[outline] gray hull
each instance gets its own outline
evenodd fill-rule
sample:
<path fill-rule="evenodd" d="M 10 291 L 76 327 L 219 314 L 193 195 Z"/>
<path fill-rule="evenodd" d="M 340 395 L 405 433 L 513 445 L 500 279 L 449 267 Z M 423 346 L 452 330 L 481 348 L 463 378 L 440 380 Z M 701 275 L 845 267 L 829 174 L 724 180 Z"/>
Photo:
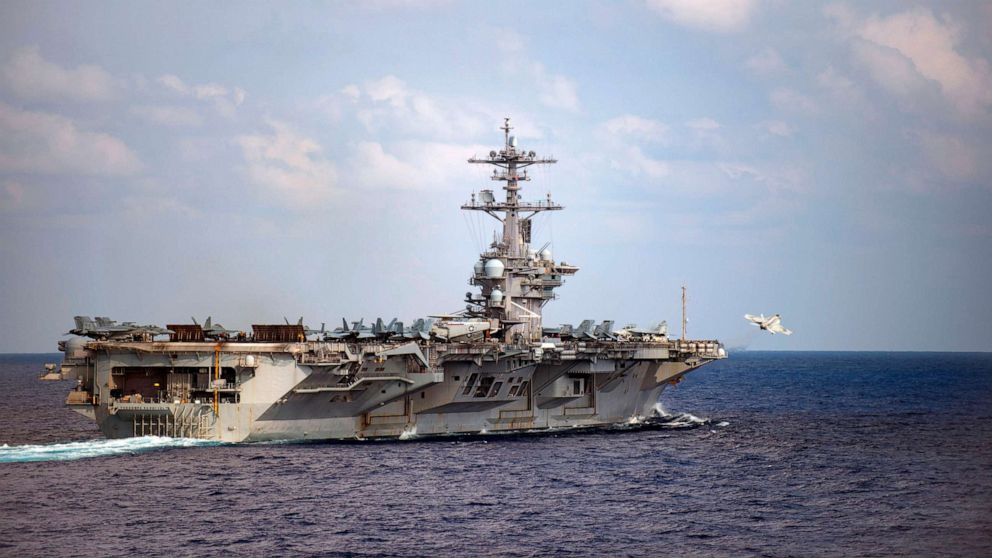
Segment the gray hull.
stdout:
<path fill-rule="evenodd" d="M 627 345 L 613 343 L 608 349 L 580 343 L 544 353 L 538 361 L 533 351 L 491 344 L 476 344 L 474 354 L 464 345 L 351 345 L 335 343 L 303 343 L 283 345 L 232 344 L 219 351 L 214 343 L 129 343 L 95 342 L 75 357 L 73 367 L 80 378 L 80 388 L 69 395 L 68 405 L 95 419 L 108 439 L 146 435 L 182 436 L 230 441 L 349 439 L 483 433 L 606 425 L 636 421 L 652 415 L 662 390 L 691 370 L 711 360 L 701 349 L 716 353 L 714 344 L 697 343 L 679 348 L 679 342 Z M 218 362 L 230 382 L 222 386 L 203 383 Z M 317 356 L 326 362 L 306 364 Z"/>

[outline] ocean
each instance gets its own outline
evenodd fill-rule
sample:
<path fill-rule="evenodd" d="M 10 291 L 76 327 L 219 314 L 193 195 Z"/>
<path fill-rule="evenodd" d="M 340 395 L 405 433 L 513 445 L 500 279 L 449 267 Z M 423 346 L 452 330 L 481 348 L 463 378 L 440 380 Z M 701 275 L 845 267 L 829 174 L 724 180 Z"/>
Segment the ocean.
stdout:
<path fill-rule="evenodd" d="M 382 442 L 229 444 L 162 438 L 103 441 L 92 423 L 61 405 L 71 382 L 38 382 L 43 363 L 57 361 L 57 355 L 0 355 L 0 556 L 629 556 L 992 556 L 992 354 L 809 352 L 741 352 L 690 374 L 680 385 L 665 392 L 660 403 L 671 418 L 660 426 L 556 432 L 542 435 L 495 435 Z"/>

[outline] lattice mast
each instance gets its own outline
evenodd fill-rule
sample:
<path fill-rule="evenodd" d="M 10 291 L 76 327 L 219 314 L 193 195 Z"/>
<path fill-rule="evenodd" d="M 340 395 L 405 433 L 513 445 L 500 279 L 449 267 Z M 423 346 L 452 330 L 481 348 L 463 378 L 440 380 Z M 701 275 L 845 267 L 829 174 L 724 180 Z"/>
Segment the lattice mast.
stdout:
<path fill-rule="evenodd" d="M 541 337 L 541 318 L 543 305 L 556 297 L 552 290 L 563 283 L 562 276 L 574 274 L 578 269 L 563 262 L 556 264 L 546 243 L 539 251 L 530 249 L 532 220 L 538 213 L 564 209 L 552 201 L 549 193 L 545 199 L 537 202 L 523 202 L 520 198 L 521 182 L 531 180 L 525 167 L 556 163 L 556 159 L 537 156 L 535 152 L 518 149 L 515 136 L 510 135 L 510 119 L 506 118 L 504 124 L 504 148 L 490 151 L 487 158 L 471 158 L 468 163 L 493 165 L 494 169 L 490 180 L 504 182 L 505 201 L 497 201 L 492 190 L 481 190 L 478 195 L 473 193 L 470 202 L 461 207 L 465 210 L 483 211 L 502 223 L 502 236 L 491 244 L 490 249 L 482 253 L 469 284 L 481 287 L 481 294 L 466 293 L 467 311 L 470 315 L 499 319 L 503 324 L 503 339 L 508 342 L 538 341 Z"/>

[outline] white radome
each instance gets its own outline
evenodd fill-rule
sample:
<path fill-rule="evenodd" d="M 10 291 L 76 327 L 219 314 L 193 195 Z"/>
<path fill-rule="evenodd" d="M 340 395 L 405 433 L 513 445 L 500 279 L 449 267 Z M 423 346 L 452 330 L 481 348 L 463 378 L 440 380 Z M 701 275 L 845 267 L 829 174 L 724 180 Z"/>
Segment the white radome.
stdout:
<path fill-rule="evenodd" d="M 502 277 L 505 269 L 505 267 L 502 261 L 498 259 L 490 259 L 485 263 L 484 268 L 485 274 L 487 278 L 497 278 Z"/>

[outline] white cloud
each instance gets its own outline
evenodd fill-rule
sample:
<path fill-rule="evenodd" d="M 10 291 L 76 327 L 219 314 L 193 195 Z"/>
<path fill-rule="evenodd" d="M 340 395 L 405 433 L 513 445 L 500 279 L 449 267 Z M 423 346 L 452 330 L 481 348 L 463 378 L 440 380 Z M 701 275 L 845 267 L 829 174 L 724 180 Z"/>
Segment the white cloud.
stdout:
<path fill-rule="evenodd" d="M 358 86 L 350 84 L 341 89 L 341 93 L 350 99 L 356 101 L 360 98 L 361 92 Z"/>
<path fill-rule="evenodd" d="M 758 128 L 769 134 L 782 137 L 791 137 L 795 131 L 788 123 L 777 120 L 772 120 L 770 121 L 765 121 L 758 124 Z"/>
<path fill-rule="evenodd" d="M 992 103 L 992 74 L 988 61 L 982 58 L 965 56 L 959 49 L 963 36 L 962 27 L 948 16 L 937 17 L 928 9 L 918 8 L 886 17 L 873 16 L 860 19 L 848 9 L 835 8 L 827 12 L 840 23 L 844 32 L 865 42 L 861 45 L 855 44 L 854 54 L 858 60 L 870 69 L 873 77 L 884 87 L 897 95 L 903 96 L 924 90 L 921 80 L 926 79 L 936 83 L 946 100 L 965 114 L 981 113 Z"/>
<path fill-rule="evenodd" d="M 921 132 L 916 134 L 918 140 L 931 166 L 935 168 L 945 177 L 957 181 L 967 181 L 978 176 L 980 155 L 974 144 L 965 142 L 958 138 L 950 135 L 931 132 Z"/>
<path fill-rule="evenodd" d="M 776 88 L 770 95 L 770 99 L 773 105 L 780 109 L 793 112 L 804 113 L 814 113 L 818 112 L 819 108 L 817 104 L 813 99 L 794 90 L 787 88 Z"/>
<path fill-rule="evenodd" d="M 452 0 L 366 0 L 357 5 L 359 5 L 368 9 L 381 10 L 393 10 L 400 9 L 419 10 L 436 8 L 450 4 Z"/>
<path fill-rule="evenodd" d="M 21 183 L 10 180 L 6 180 L 0 186 L 0 209 L 6 210 L 18 208 L 21 204 L 24 196 L 24 189 Z"/>
<path fill-rule="evenodd" d="M 369 132 L 377 132 L 383 129 L 388 129 L 418 136 L 436 138 L 456 138 L 473 137 L 490 130 L 498 119 L 490 110 L 470 101 L 441 99 L 409 87 L 404 81 L 395 76 L 389 75 L 367 83 L 360 89 L 354 85 L 348 85 L 343 93 L 350 101 L 358 102 L 356 116 Z M 325 112 L 333 111 L 339 116 L 343 109 L 341 103 L 334 101 L 324 100 Z"/>
<path fill-rule="evenodd" d="M 678 24 L 689 27 L 711 31 L 726 32 L 740 30 L 747 26 L 755 6 L 754 0 L 647 0 L 647 6 L 665 18 Z"/>
<path fill-rule="evenodd" d="M 99 101 L 113 98 L 118 87 L 113 77 L 99 66 L 91 65 L 81 65 L 73 69 L 66 69 L 42 58 L 38 47 L 27 47 L 16 50 L 2 69 L 5 85 L 21 98 L 33 100 L 69 99 L 87 101 Z"/>
<path fill-rule="evenodd" d="M 784 61 L 778 51 L 772 48 L 767 48 L 748 58 L 745 63 L 745 67 L 754 74 L 761 75 L 769 75 L 779 73 L 785 70 L 787 67 Z"/>
<path fill-rule="evenodd" d="M 461 189 L 465 182 L 478 178 L 473 167 L 466 162 L 470 156 L 488 151 L 488 147 L 481 145 L 446 143 L 429 141 L 401 141 L 390 146 L 389 151 L 379 142 L 367 141 L 358 143 L 349 162 L 348 178 L 361 188 L 396 190 L 423 189 Z"/>
<path fill-rule="evenodd" d="M 182 96 L 212 103 L 217 111 L 224 117 L 231 118 L 235 115 L 236 108 L 243 103 L 247 95 L 246 91 L 239 87 L 229 88 L 216 83 L 194 84 L 187 84 L 180 77 L 170 74 L 158 77 L 157 81 L 167 89 Z"/>
<path fill-rule="evenodd" d="M 191 108 L 178 106 L 156 105 L 139 105 L 131 108 L 130 113 L 144 120 L 154 123 L 172 127 L 195 127 L 202 124 L 202 120 L 199 114 Z"/>
<path fill-rule="evenodd" d="M 666 139 L 668 131 L 668 126 L 661 122 L 656 120 L 630 115 L 623 115 L 609 120 L 603 125 L 607 132 L 615 136 L 624 136 L 642 140 L 660 142 Z"/>
<path fill-rule="evenodd" d="M 189 94 L 189 89 L 179 77 L 170 74 L 159 77 L 157 81 L 161 84 L 175 92 L 185 95 Z"/>
<path fill-rule="evenodd" d="M 910 60 L 892 48 L 882 46 L 866 41 L 859 41 L 852 46 L 852 52 L 856 61 L 868 69 L 872 79 L 896 97 L 904 107 L 912 107 L 918 99 L 923 99 L 933 84 L 917 72 Z"/>
<path fill-rule="evenodd" d="M 367 83 L 365 87 L 366 92 L 373 101 L 378 102 L 386 102 L 395 108 L 405 107 L 407 98 L 411 96 L 411 92 L 409 91 L 405 82 L 397 77 L 392 75 L 387 75 L 380 79 Z"/>
<path fill-rule="evenodd" d="M 576 85 L 574 81 L 561 74 L 555 74 L 547 71 L 540 62 L 531 62 L 530 71 L 538 90 L 540 102 L 546 106 L 575 112 L 579 110 L 580 106 Z"/>
<path fill-rule="evenodd" d="M 816 81 L 819 86 L 826 90 L 832 97 L 841 102 L 848 104 L 861 104 L 864 100 L 864 95 L 860 88 L 850 79 L 836 71 L 831 65 L 817 75 Z"/>
<path fill-rule="evenodd" d="M 211 99 L 221 97 L 228 97 L 228 89 L 218 84 L 208 83 L 209 84 L 195 85 L 191 88 L 192 95 L 198 99 Z"/>
<path fill-rule="evenodd" d="M 719 131 L 722 127 L 718 121 L 708 117 L 694 119 L 684 123 L 689 132 L 690 140 L 687 145 L 693 149 L 715 148 L 719 149 L 725 146 L 725 141 L 722 135 Z"/>
<path fill-rule="evenodd" d="M 724 175 L 734 180 L 741 180 L 746 179 L 769 187 L 774 190 L 800 191 L 803 187 L 803 174 L 796 169 L 787 167 L 770 170 L 762 170 L 752 165 L 739 163 L 723 162 L 716 165 Z"/>
<path fill-rule="evenodd" d="M 300 135 L 283 122 L 269 121 L 273 134 L 238 135 L 236 141 L 241 148 L 247 165 L 245 170 L 249 180 L 259 187 L 263 195 L 277 204 L 299 209 L 314 208 L 324 202 L 334 193 L 336 182 L 336 171 L 333 164 L 321 155 L 322 147 L 313 140 Z"/>
<path fill-rule="evenodd" d="M 667 162 L 654 159 L 644 154 L 640 147 L 630 145 L 624 147 L 610 162 L 612 168 L 626 172 L 636 176 L 644 176 L 653 179 L 659 179 L 668 176 L 671 172 L 671 167 Z"/>
<path fill-rule="evenodd" d="M 713 119 L 708 117 L 705 117 L 685 122 L 687 127 L 694 130 L 705 131 L 710 131 L 718 129 L 721 127 L 719 123 Z"/>
<path fill-rule="evenodd" d="M 73 121 L 58 115 L 39 112 L 23 111 L 0 103 L 0 170 L 15 172 L 47 174 L 130 175 L 139 172 L 142 166 L 137 156 L 120 140 L 108 134 L 80 130 Z"/>
<path fill-rule="evenodd" d="M 534 89 L 538 94 L 538 101 L 548 107 L 574 112 L 578 112 L 581 106 L 575 82 L 567 76 L 549 71 L 542 63 L 528 58 L 525 39 L 514 30 L 499 30 L 496 45 L 503 55 L 501 67 L 503 71 L 518 78 L 523 75 L 531 80 Z"/>
<path fill-rule="evenodd" d="M 422 172 L 415 166 L 400 160 L 398 157 L 385 152 L 381 144 L 377 142 L 360 142 L 356 147 L 351 164 L 352 172 L 348 173 L 349 178 L 354 180 L 363 187 L 378 189 L 404 189 L 412 187 L 418 188 L 423 186 L 426 180 Z"/>

